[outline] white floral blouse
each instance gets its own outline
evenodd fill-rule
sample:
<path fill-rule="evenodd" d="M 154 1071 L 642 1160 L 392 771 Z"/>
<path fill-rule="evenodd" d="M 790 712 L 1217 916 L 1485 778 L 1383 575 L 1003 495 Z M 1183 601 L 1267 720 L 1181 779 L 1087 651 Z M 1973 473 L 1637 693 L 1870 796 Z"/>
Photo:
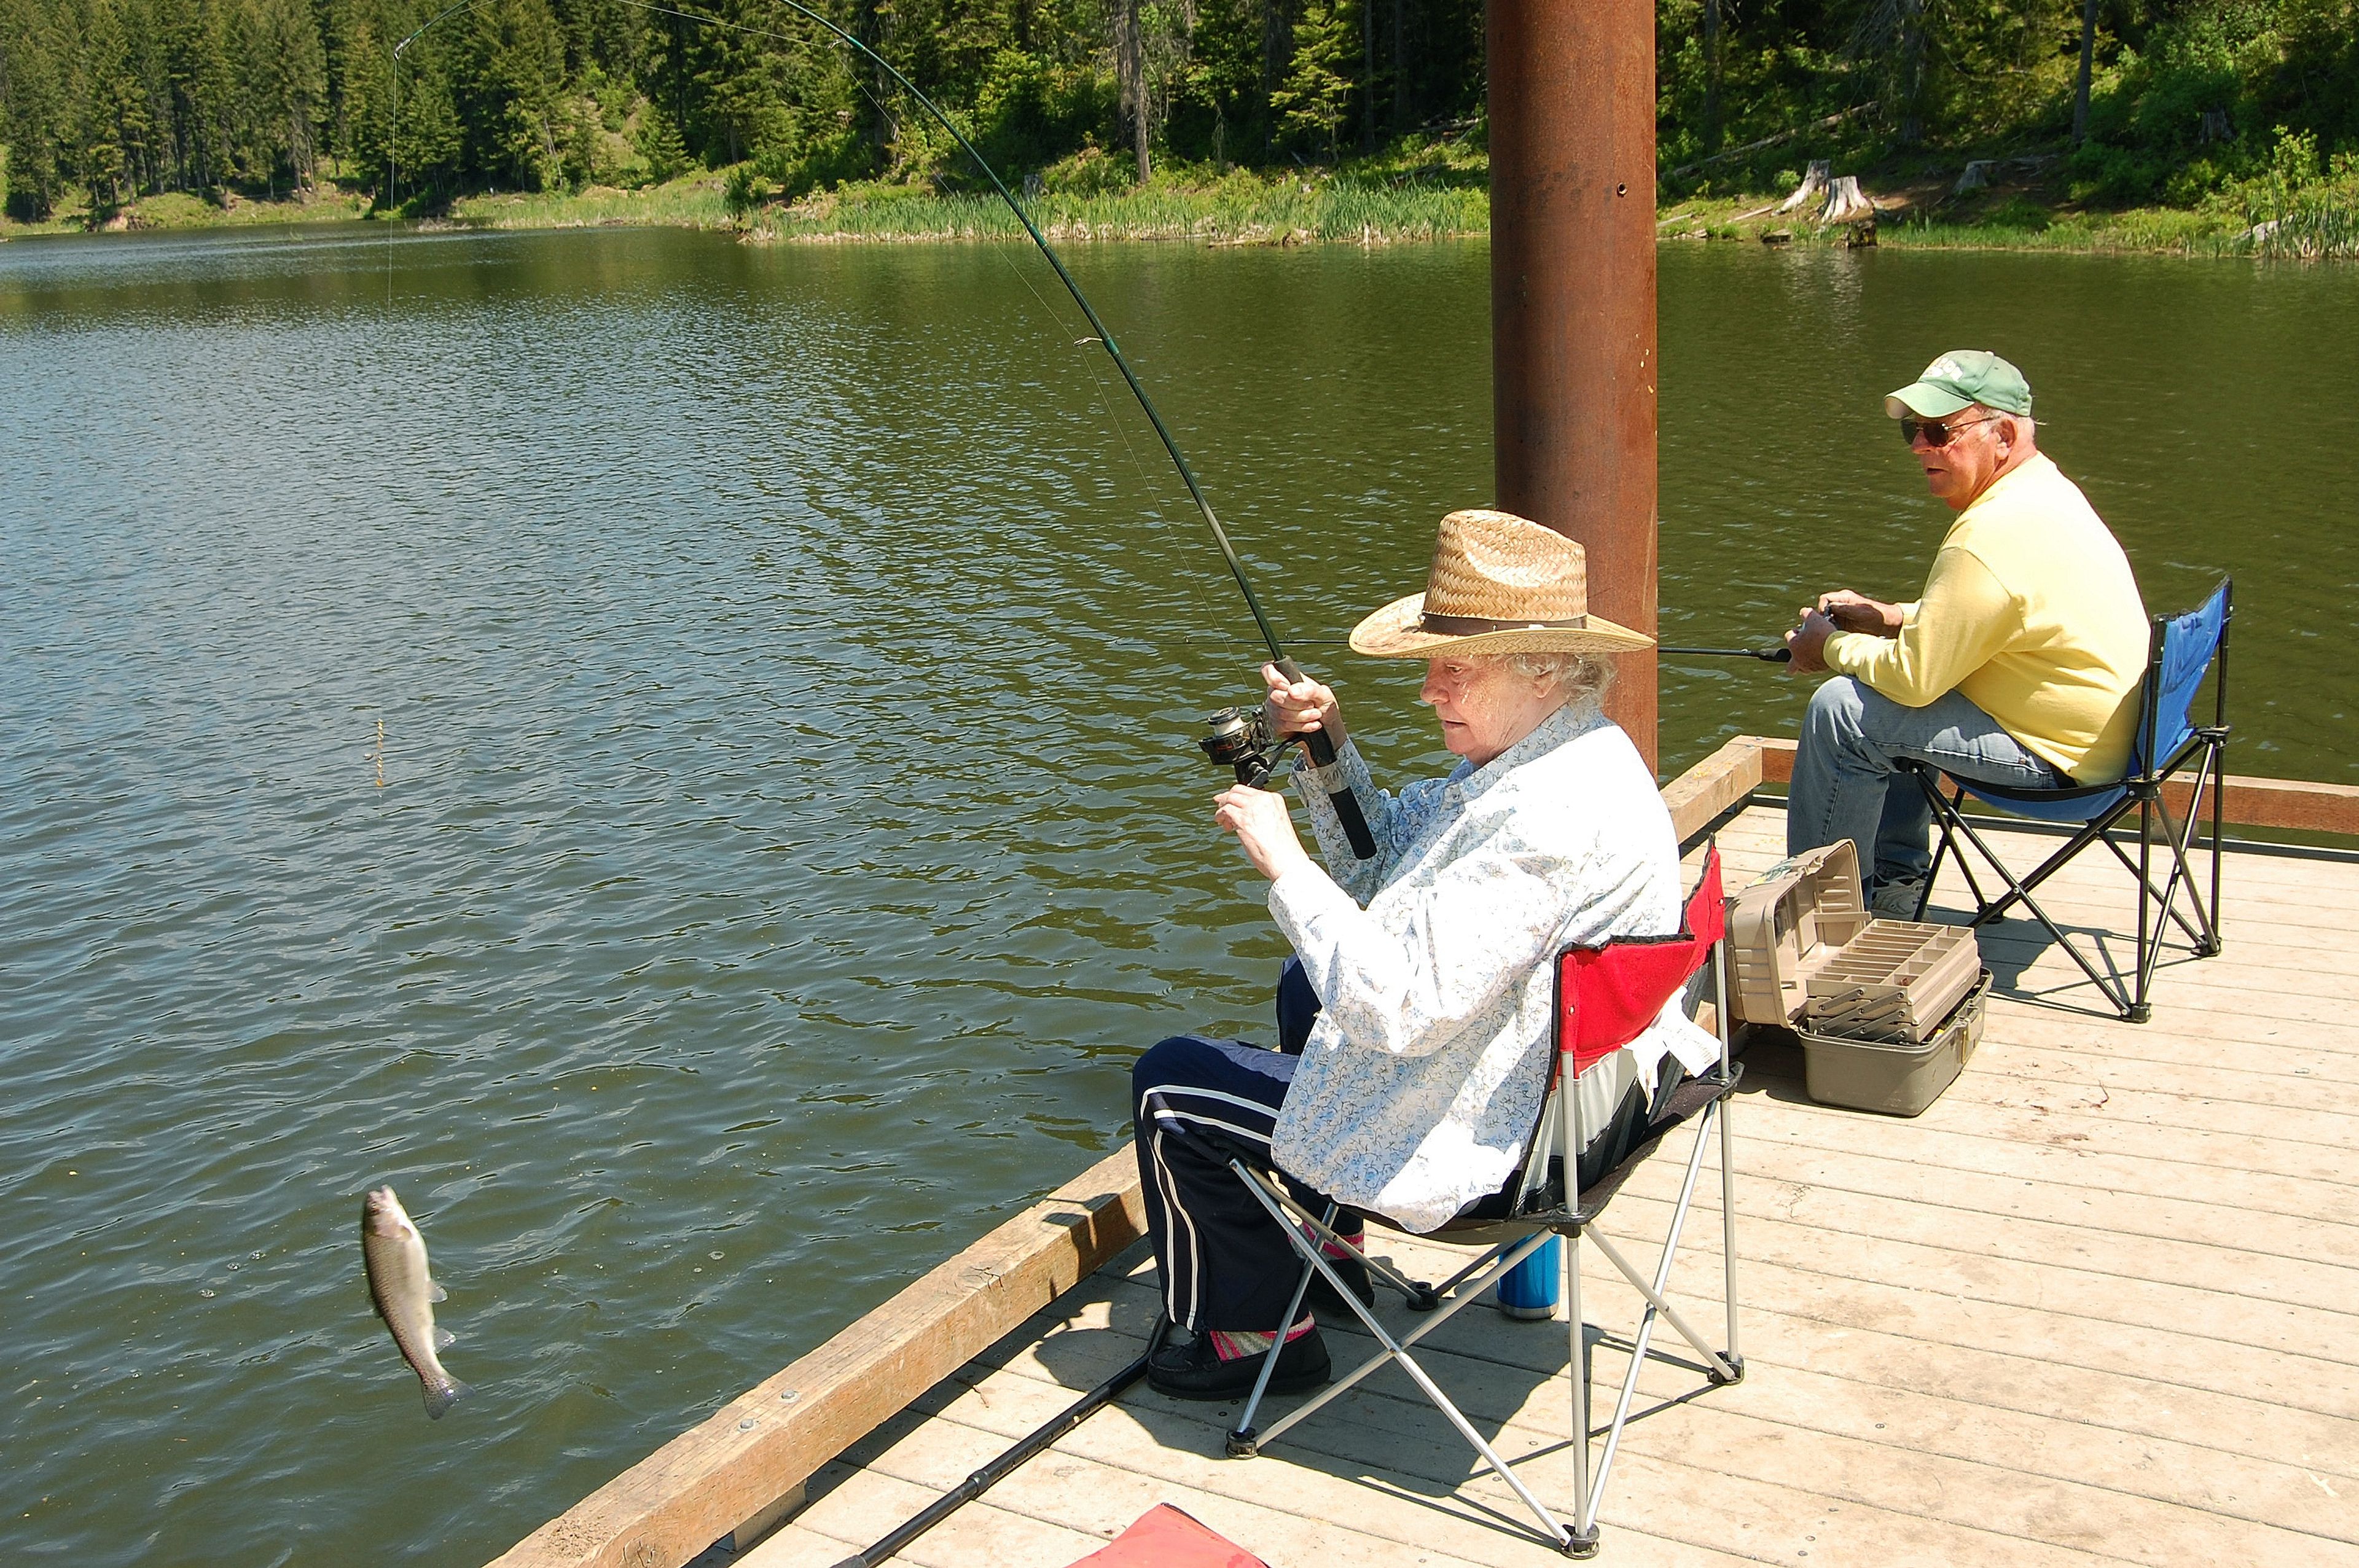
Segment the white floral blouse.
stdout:
<path fill-rule="evenodd" d="M 1341 879 L 1306 864 L 1272 885 L 1268 906 L 1301 959 L 1322 1007 L 1277 1120 L 1272 1150 L 1278 1166 L 1347 1206 L 1382 1215 L 1412 1230 L 1430 1230 L 1506 1184 L 1519 1160 L 1545 1093 L 1553 1001 L 1552 957 L 1569 945 L 1676 932 L 1682 901 L 1677 840 L 1651 774 L 1627 737 L 1591 702 L 1563 708 L 1489 764 L 1409 785 L 1397 797 L 1375 791 L 1362 756 L 1347 742 L 1336 762 L 1299 780 L 1323 859 Z M 1617 1087 L 1637 1077 L 1651 1087 L 1665 1053 L 1698 1072 L 1719 1054 L 1714 1038 L 1687 1020 L 1675 1000 L 1618 1066 Z M 1379 848 L 1369 861 L 1353 858 L 1326 793 L 1346 780 L 1353 786 Z"/>

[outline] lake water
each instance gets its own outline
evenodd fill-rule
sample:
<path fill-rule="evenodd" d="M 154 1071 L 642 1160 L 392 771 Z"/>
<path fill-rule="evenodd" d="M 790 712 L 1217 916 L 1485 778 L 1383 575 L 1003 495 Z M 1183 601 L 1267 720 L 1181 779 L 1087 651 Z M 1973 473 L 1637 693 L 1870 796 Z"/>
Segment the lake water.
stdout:
<path fill-rule="evenodd" d="M 473 1563 L 489 1556 L 1119 1141 L 1127 1060 L 1160 1034 L 1199 1026 L 1262 1034 L 1277 943 L 1242 860 L 1209 831 L 1200 715 L 1256 689 L 1251 624 L 1148 432 L 1037 257 L 1010 247 L 776 247 L 666 232 L 360 237 L 344 231 L 0 245 L 0 1065 L 6 1545 L 72 1563 Z M 1667 641 L 1765 643 L 1820 588 L 1908 595 L 1948 515 L 1926 499 L 1877 400 L 1943 347 L 1985 343 L 2017 358 L 2041 395 L 2042 440 L 2117 529 L 2157 609 L 2237 574 L 2235 771 L 2354 783 L 2351 366 L 2359 363 L 2359 270 L 2042 256 L 1803 253 L 1676 248 L 1662 254 L 1662 595 Z M 1439 767 L 1409 670 L 1354 662 L 1333 643 L 1361 611 L 1419 585 L 1437 516 L 1489 499 L 1487 254 L 1474 245 L 1275 253 L 1099 246 L 1071 262 L 1159 398 L 1303 662 L 1336 676 L 1380 770 Z M 434 1424 L 362 1293 L 358 1195 L 386 1180 L 426 1227 L 471 1400 Z M 1665 666 L 1662 761 L 1675 771 L 1737 731 L 1791 732 L 1799 687 L 1752 664 Z"/>

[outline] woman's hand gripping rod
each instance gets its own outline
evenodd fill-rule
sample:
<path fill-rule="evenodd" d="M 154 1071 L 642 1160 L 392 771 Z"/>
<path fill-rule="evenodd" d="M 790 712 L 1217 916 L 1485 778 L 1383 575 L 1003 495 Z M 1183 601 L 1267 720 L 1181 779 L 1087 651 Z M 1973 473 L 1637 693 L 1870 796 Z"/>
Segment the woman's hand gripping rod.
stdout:
<path fill-rule="evenodd" d="M 1324 767 L 1339 755 L 1331 725 L 1340 731 L 1340 715 L 1328 693 L 1323 703 L 1298 704 L 1297 724 L 1283 730 L 1273 727 L 1265 708 L 1224 708 L 1207 719 L 1207 732 L 1198 742 L 1214 763 L 1232 768 L 1240 784 L 1257 788 L 1272 787 L 1267 781 L 1282 763 L 1285 746 L 1298 741 L 1307 747 L 1314 762 Z M 1328 795 L 1356 858 L 1373 859 L 1375 844 L 1354 795 L 1347 786 Z M 1309 679 L 1293 661 L 1281 655 L 1265 666 L 1265 679 L 1271 679 L 1271 702 L 1288 688 L 1305 684 Z M 1306 719 L 1312 728 L 1299 727 Z"/>
<path fill-rule="evenodd" d="M 1375 857 L 1375 848 L 1373 837 L 1353 791 L 1348 785 L 1328 792 L 1330 800 L 1355 858 L 1365 860 Z M 1293 736 L 1307 747 L 1314 763 L 1321 767 L 1333 763 L 1339 755 L 1334 741 L 1324 728 Z M 1290 683 L 1300 683 L 1308 677 L 1290 657 L 1281 655 L 1274 660 L 1275 668 Z"/>

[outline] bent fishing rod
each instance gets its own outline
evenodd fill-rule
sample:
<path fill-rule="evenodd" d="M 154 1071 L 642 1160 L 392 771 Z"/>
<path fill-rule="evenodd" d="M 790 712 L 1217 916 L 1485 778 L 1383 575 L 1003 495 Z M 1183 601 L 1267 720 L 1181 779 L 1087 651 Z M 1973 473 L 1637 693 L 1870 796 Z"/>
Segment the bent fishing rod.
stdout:
<path fill-rule="evenodd" d="M 800 0 L 777 0 L 779 5 L 820 27 L 879 68 L 940 124 L 974 163 L 1057 275 L 1148 419 L 1210 532 L 1241 592 L 1275 666 L 1291 682 L 1305 679 L 1303 670 L 1287 654 L 1247 577 L 1234 547 L 1165 421 L 1117 342 L 1044 234 L 985 157 L 949 115 L 886 59 L 862 39 Z M 1354 794 L 1347 784 L 1328 793 L 1354 855 L 1364 860 L 1375 856 L 1375 843 Z M 702 16 L 649 0 L 619 0 L 637 10 L 791 44 L 799 41 L 789 34 Z M 456 0 L 395 47 L 396 64 L 408 46 L 444 19 L 476 4 L 478 0 Z M 1298 737 L 1321 768 L 1338 757 L 1332 740 L 1322 730 Z"/>

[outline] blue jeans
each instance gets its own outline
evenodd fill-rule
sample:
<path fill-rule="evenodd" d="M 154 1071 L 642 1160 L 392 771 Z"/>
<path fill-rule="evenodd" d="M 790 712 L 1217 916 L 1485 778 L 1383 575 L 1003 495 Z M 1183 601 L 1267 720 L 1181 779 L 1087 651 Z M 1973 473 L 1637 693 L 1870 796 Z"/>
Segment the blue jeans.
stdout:
<path fill-rule="evenodd" d="M 1995 720 L 1954 690 L 1924 708 L 1905 708 L 1848 676 L 1835 676 L 1821 685 L 1811 698 L 1804 721 L 1788 800 L 1788 852 L 1793 854 L 1853 838 L 1870 890 L 1895 882 L 1921 881 L 1930 870 L 1930 809 L 1916 784 L 1897 770 L 1904 758 L 1926 762 L 1951 774 L 2002 784 L 2030 788 L 2068 788 L 2072 782 L 2044 759 L 2027 750 Z"/>

